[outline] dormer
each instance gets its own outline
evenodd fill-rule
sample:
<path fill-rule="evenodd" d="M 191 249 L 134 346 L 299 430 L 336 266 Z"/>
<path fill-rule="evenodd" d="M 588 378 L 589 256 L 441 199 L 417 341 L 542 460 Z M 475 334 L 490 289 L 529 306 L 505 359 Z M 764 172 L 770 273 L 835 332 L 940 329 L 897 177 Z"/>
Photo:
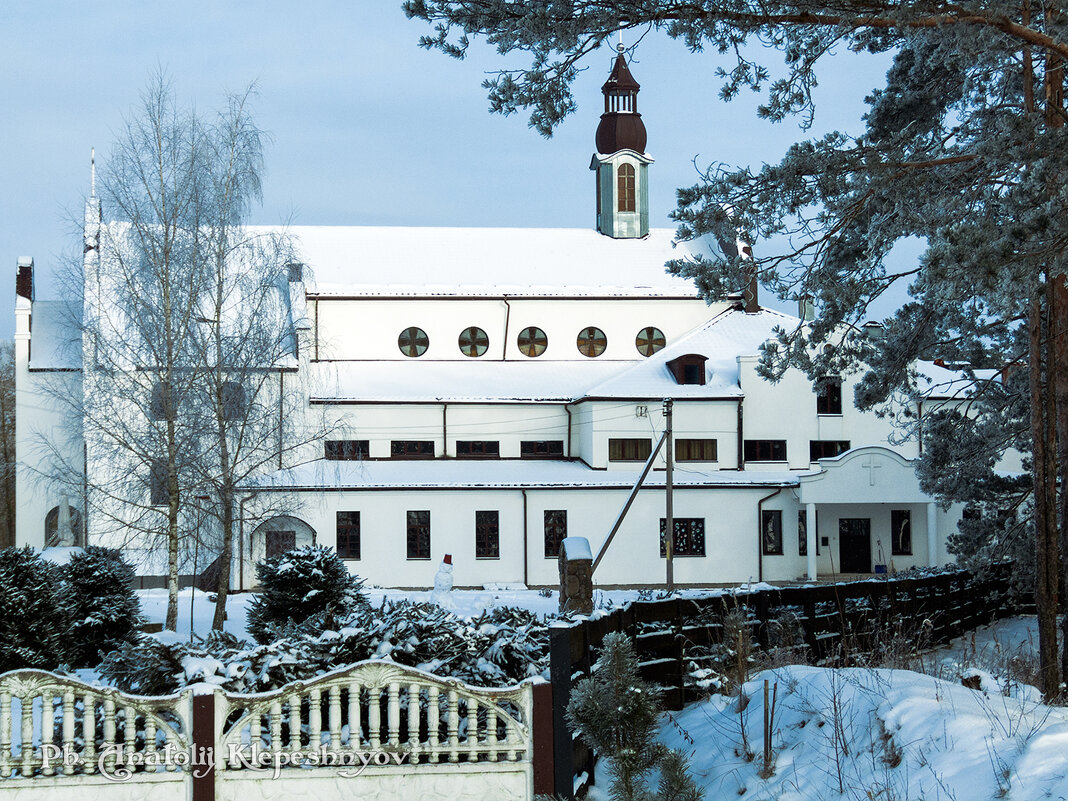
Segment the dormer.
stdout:
<path fill-rule="evenodd" d="M 700 354 L 685 354 L 665 363 L 679 385 L 706 385 L 706 366 L 707 357 Z"/>

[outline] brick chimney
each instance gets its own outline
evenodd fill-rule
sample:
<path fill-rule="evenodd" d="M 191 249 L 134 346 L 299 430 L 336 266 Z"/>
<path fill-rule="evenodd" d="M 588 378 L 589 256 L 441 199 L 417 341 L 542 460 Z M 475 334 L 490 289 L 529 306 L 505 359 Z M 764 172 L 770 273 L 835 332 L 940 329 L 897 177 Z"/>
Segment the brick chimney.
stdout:
<path fill-rule="evenodd" d="M 16 295 L 32 302 L 34 299 L 34 263 L 32 258 L 26 257 L 20 257 L 18 261 L 16 283 Z"/>

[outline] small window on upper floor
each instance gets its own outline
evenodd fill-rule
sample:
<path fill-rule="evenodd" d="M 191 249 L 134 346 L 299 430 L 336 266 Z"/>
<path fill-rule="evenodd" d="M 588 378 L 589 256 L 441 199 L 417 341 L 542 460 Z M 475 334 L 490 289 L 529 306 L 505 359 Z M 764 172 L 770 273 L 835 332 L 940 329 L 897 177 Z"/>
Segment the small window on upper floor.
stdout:
<path fill-rule="evenodd" d="M 659 329 L 655 327 L 646 327 L 640 331 L 636 337 L 635 344 L 637 349 L 640 354 L 647 357 L 656 353 L 665 347 L 666 341 L 663 332 Z"/>
<path fill-rule="evenodd" d="M 456 441 L 456 454 L 458 458 L 499 458 L 500 452 L 499 445 L 499 441 Z"/>
<path fill-rule="evenodd" d="M 706 372 L 705 365 L 707 357 L 700 354 L 686 354 L 667 362 L 667 366 L 678 384 L 683 385 L 689 384 L 694 385 L 706 385 Z"/>
<path fill-rule="evenodd" d="M 521 450 L 520 454 L 522 459 L 551 459 L 562 458 L 564 453 L 563 440 L 552 440 L 550 441 L 521 441 Z"/>
<path fill-rule="evenodd" d="M 607 337 L 601 329 L 592 326 L 584 329 L 578 335 L 576 344 L 579 351 L 582 355 L 593 358 L 599 356 L 606 350 L 607 344 Z"/>
<path fill-rule="evenodd" d="M 517 342 L 520 352 L 529 357 L 537 357 L 544 353 L 547 348 L 547 336 L 543 330 L 534 326 L 525 328 L 521 331 L 518 337 Z"/>
<path fill-rule="evenodd" d="M 816 382 L 817 408 L 817 414 L 826 415 L 842 415 L 842 408 L 841 379 L 837 377 L 823 377 Z"/>
<path fill-rule="evenodd" d="M 433 441 L 391 441 L 391 458 L 398 459 L 423 459 L 434 458 L 435 450 Z"/>
<path fill-rule="evenodd" d="M 415 326 L 404 329 L 398 337 L 398 346 L 403 355 L 414 358 L 423 355 L 429 347 L 429 339 L 426 333 L 421 329 Z"/>
<path fill-rule="evenodd" d="M 748 462 L 787 462 L 787 444 L 785 440 L 744 440 L 743 459 Z"/>
<path fill-rule="evenodd" d="M 468 327 L 459 335 L 458 342 L 459 348 L 464 355 L 470 357 L 479 357 L 485 354 L 488 349 L 489 342 L 487 333 L 482 329 L 477 327 Z"/>
<path fill-rule="evenodd" d="M 810 461 L 814 462 L 820 459 L 835 457 L 850 449 L 850 441 L 810 440 Z"/>
<path fill-rule="evenodd" d="M 713 462 L 717 461 L 717 439 L 695 439 L 681 438 L 675 440 L 675 460 L 680 462 L 689 461 L 704 461 Z"/>
<path fill-rule="evenodd" d="M 635 191 L 636 187 L 635 174 L 634 166 L 625 163 L 620 165 L 617 176 L 618 202 L 618 212 L 634 212 L 636 205 Z"/>
<path fill-rule="evenodd" d="M 221 386 L 220 399 L 222 415 L 224 420 L 235 420 L 240 419 L 245 416 L 246 404 L 245 392 L 242 385 L 236 382 L 227 381 Z"/>
<path fill-rule="evenodd" d="M 324 458 L 328 460 L 357 461 L 367 458 L 369 447 L 369 440 L 326 440 L 324 444 Z"/>
<path fill-rule="evenodd" d="M 652 440 L 645 438 L 609 438 L 609 461 L 638 461 L 643 462 L 649 459 L 652 449 Z"/>

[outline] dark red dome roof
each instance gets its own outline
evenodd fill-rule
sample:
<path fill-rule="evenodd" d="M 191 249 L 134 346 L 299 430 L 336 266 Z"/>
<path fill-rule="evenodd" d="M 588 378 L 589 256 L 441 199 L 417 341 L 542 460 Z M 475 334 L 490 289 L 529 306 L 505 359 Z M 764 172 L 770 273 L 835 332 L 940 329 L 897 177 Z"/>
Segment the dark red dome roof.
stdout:
<path fill-rule="evenodd" d="M 605 98 L 605 107 L 596 134 L 596 145 L 598 153 L 609 154 L 624 149 L 631 149 L 643 154 L 647 143 L 647 133 L 640 115 L 637 111 L 637 95 L 641 87 L 633 77 L 627 65 L 622 52 L 617 55 L 610 76 L 601 89 Z"/>

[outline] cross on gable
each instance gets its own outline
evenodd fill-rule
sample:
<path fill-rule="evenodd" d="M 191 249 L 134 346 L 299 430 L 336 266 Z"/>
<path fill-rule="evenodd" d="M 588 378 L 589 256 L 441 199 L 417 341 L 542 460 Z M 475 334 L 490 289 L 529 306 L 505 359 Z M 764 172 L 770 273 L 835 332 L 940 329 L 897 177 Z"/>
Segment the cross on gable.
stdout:
<path fill-rule="evenodd" d="M 882 466 L 880 462 L 876 460 L 874 456 L 868 455 L 865 462 L 861 467 L 868 470 L 869 474 L 869 486 L 875 486 L 875 469 L 881 469 Z"/>

